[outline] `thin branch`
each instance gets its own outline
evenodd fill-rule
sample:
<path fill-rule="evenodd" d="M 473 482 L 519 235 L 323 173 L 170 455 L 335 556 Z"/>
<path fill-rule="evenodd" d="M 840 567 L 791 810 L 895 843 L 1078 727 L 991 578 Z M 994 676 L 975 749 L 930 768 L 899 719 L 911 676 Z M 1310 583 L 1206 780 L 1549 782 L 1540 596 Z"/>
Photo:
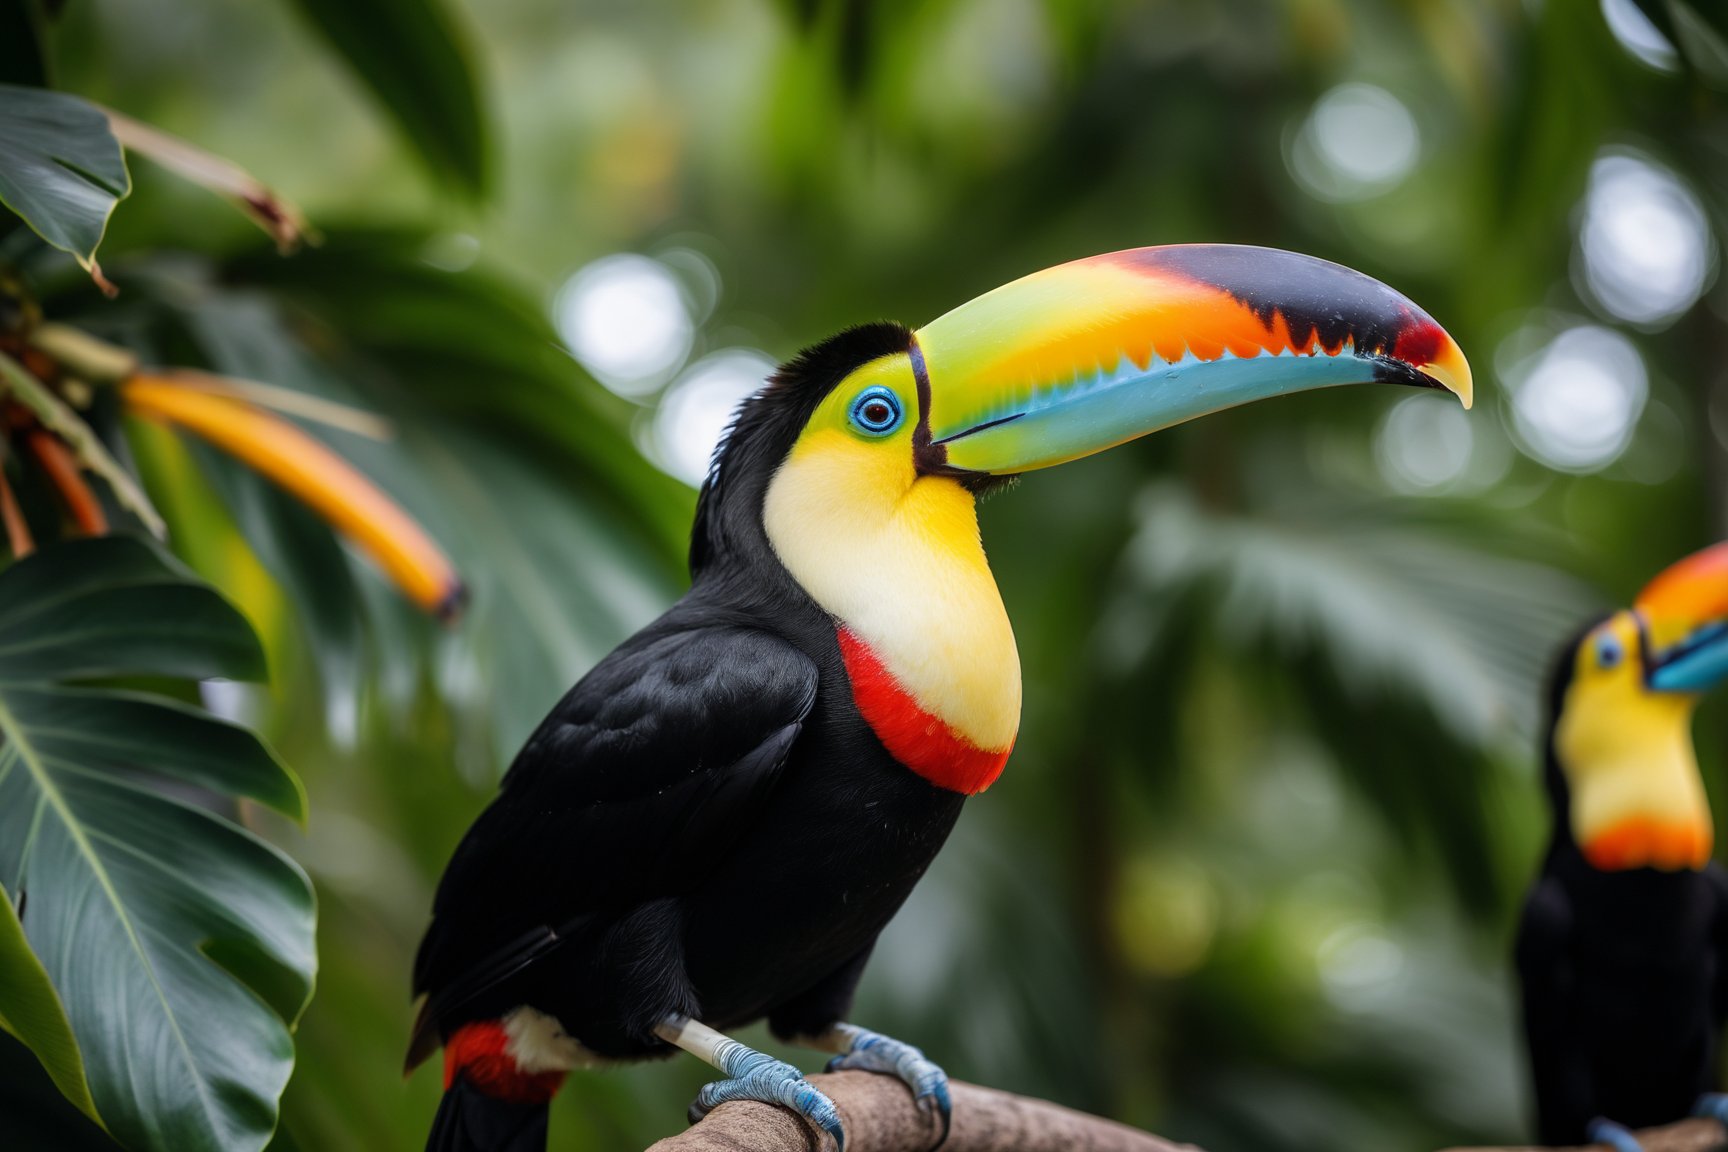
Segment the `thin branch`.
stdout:
<path fill-rule="evenodd" d="M 302 241 L 318 242 L 317 233 L 309 228 L 300 210 L 236 163 L 208 152 L 184 140 L 106 108 L 112 132 L 128 151 L 142 154 L 183 177 L 233 201 L 243 212 L 271 236 L 281 253 L 287 254 L 297 249 Z"/>
<path fill-rule="evenodd" d="M 962 1083 L 952 1082 L 953 1126 L 942 1152 L 1198 1152 L 1189 1146 L 1174 1144 L 1136 1129 L 1037 1100 Z M 938 1136 L 937 1122 L 917 1109 L 907 1088 L 892 1077 L 859 1072 L 814 1075 L 810 1081 L 834 1101 L 845 1121 L 848 1152 L 928 1152 Z M 816 1131 L 791 1112 L 774 1105 L 746 1102 L 722 1105 L 685 1133 L 657 1142 L 649 1152 L 819 1152 L 826 1139 L 819 1145 Z"/>
<path fill-rule="evenodd" d="M 1645 1152 L 1728 1152 L 1728 1134 L 1721 1123 L 1711 1119 L 1690 1119 L 1662 1127 L 1640 1130 L 1636 1134 Z M 1607 1145 L 1595 1145 L 1562 1149 L 1540 1149 L 1528 1146 L 1453 1148 L 1445 1152 L 1608 1152 Z"/>
<path fill-rule="evenodd" d="M 60 496 L 81 532 L 88 536 L 104 535 L 108 530 L 107 518 L 100 502 L 80 474 L 78 461 L 72 453 L 57 437 L 41 428 L 32 428 L 24 436 L 32 453 Z"/>
<path fill-rule="evenodd" d="M 3 525 L 9 548 L 14 560 L 22 559 L 34 551 L 34 541 L 12 489 L 5 476 L 3 467 L 0 467 L 0 521 Z"/>

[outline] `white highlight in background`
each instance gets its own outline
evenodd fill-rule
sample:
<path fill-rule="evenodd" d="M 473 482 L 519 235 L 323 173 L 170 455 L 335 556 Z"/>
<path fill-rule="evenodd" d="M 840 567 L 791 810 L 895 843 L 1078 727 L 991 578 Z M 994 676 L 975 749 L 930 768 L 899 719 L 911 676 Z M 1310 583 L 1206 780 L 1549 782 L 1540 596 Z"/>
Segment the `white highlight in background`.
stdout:
<path fill-rule="evenodd" d="M 1363 83 L 1347 83 L 1329 90 L 1317 102 L 1291 144 L 1289 163 L 1293 174 L 1308 191 L 1320 198 L 1333 201 L 1364 200 L 1393 188 L 1408 176 L 1419 159 L 1421 142 L 1417 123 L 1405 105 L 1386 89 Z"/>
<path fill-rule="evenodd" d="M 1696 302 L 1709 283 L 1714 267 L 1714 243 L 1704 208 L 1692 191 L 1670 172 L 1644 158 L 1626 152 L 1601 156 L 1592 166 L 1579 240 L 1585 283 L 1589 293 L 1613 317 L 1648 328 L 1665 326 Z"/>
<path fill-rule="evenodd" d="M 1648 379 L 1643 359 L 1627 336 L 1600 326 L 1580 326 L 1563 331 L 1543 347 L 1511 367 L 1513 425 L 1525 452 L 1556 470 L 1593 472 L 1615 461 L 1628 446 L 1648 396 Z"/>
<path fill-rule="evenodd" d="M 704 357 L 683 374 L 664 396 L 654 418 L 653 439 L 655 454 L 663 470 L 695 486 L 707 475 L 712 453 L 740 403 L 763 385 L 776 363 L 763 353 L 749 349 L 728 349 Z"/>
<path fill-rule="evenodd" d="M 1674 46 L 1637 6 L 1633 0 L 1602 0 L 1601 8 L 1605 21 L 1611 32 L 1623 48 L 1645 64 L 1660 71 L 1673 72 L 1678 70 L 1678 54 Z"/>
<path fill-rule="evenodd" d="M 637 398 L 650 394 L 666 382 L 688 357 L 694 340 L 694 324 L 680 281 L 666 265 L 649 257 L 626 253 L 601 258 L 580 269 L 560 289 L 553 306 L 553 321 L 560 336 L 579 362 L 606 387 L 621 395 Z"/>

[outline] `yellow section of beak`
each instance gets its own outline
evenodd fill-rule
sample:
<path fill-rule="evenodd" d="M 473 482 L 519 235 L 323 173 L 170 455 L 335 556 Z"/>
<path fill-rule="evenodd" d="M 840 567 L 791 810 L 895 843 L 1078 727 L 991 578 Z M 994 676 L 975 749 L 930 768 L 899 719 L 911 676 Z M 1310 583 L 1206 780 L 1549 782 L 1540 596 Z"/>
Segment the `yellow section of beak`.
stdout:
<path fill-rule="evenodd" d="M 1473 377 L 1471 369 L 1460 347 L 1448 335 L 1444 341 L 1440 354 L 1433 360 L 1417 366 L 1419 371 L 1435 380 L 1457 397 L 1466 410 L 1473 408 Z"/>

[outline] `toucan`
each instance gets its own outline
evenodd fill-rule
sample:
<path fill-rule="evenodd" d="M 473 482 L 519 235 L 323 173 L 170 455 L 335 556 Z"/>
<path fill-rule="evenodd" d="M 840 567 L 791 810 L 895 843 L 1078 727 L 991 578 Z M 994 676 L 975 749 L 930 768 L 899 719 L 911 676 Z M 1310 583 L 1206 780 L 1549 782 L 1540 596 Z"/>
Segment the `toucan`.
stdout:
<path fill-rule="evenodd" d="M 493 801 L 460 842 L 439 886 L 412 980 L 421 1001 L 407 1060 L 410 1070 L 443 1044 L 445 1089 L 428 1146 L 432 1152 L 538 1152 L 546 1142 L 547 1104 L 569 1069 L 687 1051 L 722 1071 L 691 1105 L 692 1121 L 725 1100 L 754 1099 L 788 1105 L 844 1147 L 844 1126 L 834 1104 L 792 1067 L 724 1035 L 764 1016 L 776 1037 L 835 1055 L 831 1065 L 898 1075 L 945 1136 L 950 1116 L 946 1076 L 916 1048 L 846 1020 L 874 942 L 941 848 L 966 800 L 997 780 L 1015 743 L 1021 708 L 1020 666 L 1013 634 L 981 544 L 975 502 L 1012 476 L 1085 456 L 1182 421 L 1266 397 L 1335 385 L 1376 382 L 1447 389 L 1470 404 L 1471 370 L 1454 340 L 1412 302 L 1370 277 L 1316 258 L 1249 246 L 1185 245 L 1124 250 L 1048 268 L 987 293 L 915 331 L 885 321 L 852 328 L 795 356 L 738 408 L 698 496 L 689 557 L 691 588 L 664 615 L 612 651 L 563 697 L 520 751 Z"/>
<path fill-rule="evenodd" d="M 1725 1098 L 1715 1093 L 1719 1037 L 1728 1014 L 1728 872 L 1712 860 L 1713 825 L 1689 729 L 1700 696 L 1728 676 L 1728 542 L 1695 553 L 1659 574 L 1628 608 L 1591 624 L 1563 649 L 1549 688 L 1545 776 L 1552 817 L 1551 842 L 1523 909 L 1515 950 L 1540 1143 L 1560 1145 L 1600 1142 L 1624 1152 L 1639 1150 L 1630 1129 L 1668 1123 L 1694 1113 L 1728 1120 Z"/>

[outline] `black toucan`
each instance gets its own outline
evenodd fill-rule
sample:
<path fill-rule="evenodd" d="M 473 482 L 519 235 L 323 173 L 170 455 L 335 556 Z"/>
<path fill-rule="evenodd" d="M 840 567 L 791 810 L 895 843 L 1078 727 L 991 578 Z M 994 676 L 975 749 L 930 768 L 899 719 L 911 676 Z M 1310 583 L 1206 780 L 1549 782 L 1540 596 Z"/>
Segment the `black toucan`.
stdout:
<path fill-rule="evenodd" d="M 947 1127 L 947 1078 L 915 1048 L 844 1022 L 872 945 L 945 841 L 965 799 L 995 781 L 1016 739 L 1022 686 L 1015 642 L 980 542 L 974 500 L 1006 476 L 1075 459 L 1187 419 L 1272 395 L 1340 384 L 1377 382 L 1445 388 L 1470 403 L 1470 370 L 1453 340 L 1414 304 L 1376 281 L 1331 263 L 1271 249 L 1193 245 L 1123 251 L 1054 267 L 995 290 L 916 331 L 885 322 L 851 329 L 798 355 L 740 407 L 700 493 L 690 554 L 692 588 L 667 613 L 609 654 L 561 700 L 528 742 L 447 867 L 413 974 L 422 1001 L 408 1057 L 410 1069 L 443 1044 L 446 1090 L 428 1147 L 443 1152 L 538 1152 L 545 1143 L 546 1105 L 568 1069 L 687 1050 L 725 1073 L 698 1096 L 693 1115 L 735 1098 L 780 1101 L 844 1142 L 837 1109 L 796 1071 L 717 1032 L 766 1016 L 774 1034 L 837 1055 L 836 1065 L 899 1075 Z"/>
<path fill-rule="evenodd" d="M 1639 1149 L 1629 1129 L 1673 1122 L 1695 1111 L 1728 1120 L 1723 1099 L 1715 1095 L 1718 1043 L 1728 1011 L 1728 874 L 1712 860 L 1712 824 L 1689 727 L 1698 696 L 1728 677 L 1728 544 L 1719 544 L 1673 565 L 1648 585 L 1631 608 L 1594 623 L 1564 649 L 1550 686 L 1545 778 L 1554 816 L 1551 845 L 1524 909 L 1515 950 L 1541 1143 L 1563 1145 L 1602 1141 L 1626 1152 Z"/>

